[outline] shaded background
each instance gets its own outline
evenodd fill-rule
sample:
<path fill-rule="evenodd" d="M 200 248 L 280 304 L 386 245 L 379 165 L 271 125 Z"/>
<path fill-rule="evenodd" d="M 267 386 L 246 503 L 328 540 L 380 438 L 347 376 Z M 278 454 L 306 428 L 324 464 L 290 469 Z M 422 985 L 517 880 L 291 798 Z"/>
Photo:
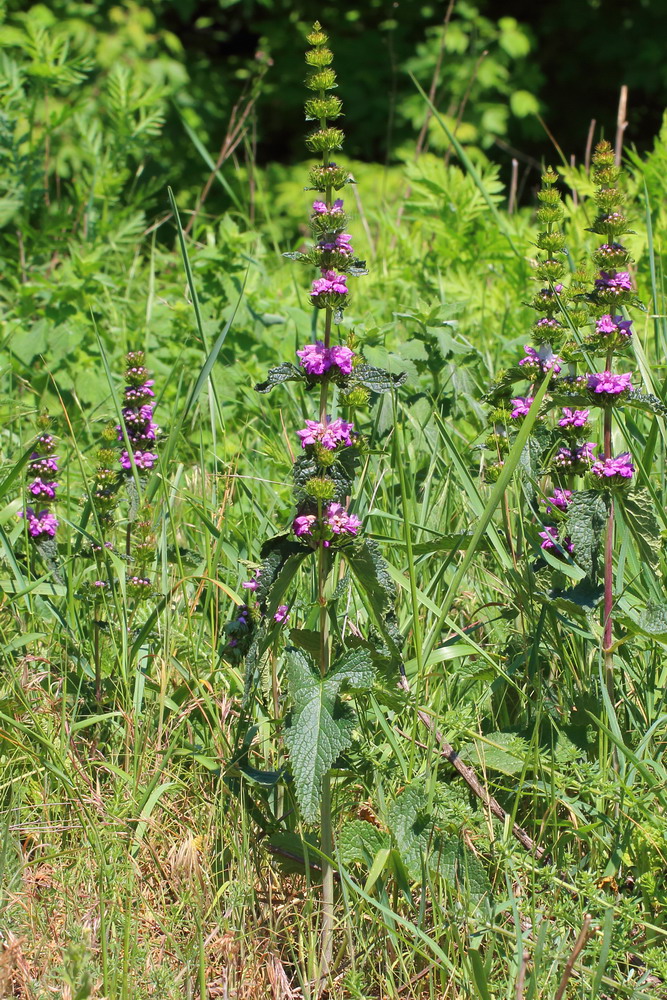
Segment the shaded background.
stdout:
<path fill-rule="evenodd" d="M 651 147 L 667 102 L 667 65 L 662 47 L 667 33 L 667 1 L 657 0 L 565 0 L 539 5 L 530 0 L 464 0 L 424 3 L 413 0 L 358 0 L 347 5 L 309 0 L 166 0 L 82 3 L 71 0 L 52 0 L 29 9 L 19 0 L 7 0 L 6 24 L 52 19 L 59 31 L 66 31 L 103 71 L 120 61 L 163 88 L 167 123 L 156 143 L 154 163 L 180 191 L 201 181 L 208 173 L 183 124 L 187 124 L 215 160 L 238 101 L 240 110 L 255 87 L 248 138 L 237 156 L 260 164 L 294 162 L 303 158 L 304 33 L 316 17 L 331 34 L 345 114 L 346 156 L 368 161 L 393 162 L 411 158 L 426 109 L 409 76 L 411 71 L 428 91 L 442 48 L 437 104 L 465 146 L 498 162 L 506 180 L 513 155 L 536 171 L 540 160 L 558 158 L 538 114 L 567 156 L 582 160 L 591 118 L 597 121 L 596 136 L 614 137 L 620 84 L 629 85 L 627 143 L 643 151 Z M 434 151 L 447 149 L 441 131 L 434 127 L 424 141 Z"/>

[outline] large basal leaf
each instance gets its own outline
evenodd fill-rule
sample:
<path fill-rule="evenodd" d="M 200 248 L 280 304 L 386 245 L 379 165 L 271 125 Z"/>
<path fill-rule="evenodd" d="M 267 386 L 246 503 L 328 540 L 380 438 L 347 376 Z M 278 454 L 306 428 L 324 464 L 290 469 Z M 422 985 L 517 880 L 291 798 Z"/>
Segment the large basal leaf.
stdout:
<path fill-rule="evenodd" d="M 661 642 L 667 642 L 667 604 L 649 603 L 641 612 L 635 613 L 631 616 L 625 615 L 621 619 L 630 632 L 643 635 Z"/>
<path fill-rule="evenodd" d="M 349 707 L 340 702 L 339 695 L 341 688 L 356 690 L 369 688 L 373 682 L 374 670 L 370 654 L 366 649 L 358 649 L 345 653 L 332 667 L 326 677 L 321 677 L 313 661 L 301 650 L 288 647 L 286 651 L 288 686 L 293 707 L 290 723 L 285 735 L 297 799 L 304 819 L 313 823 L 318 819 L 322 780 L 337 758 L 350 744 L 355 718 Z"/>
<path fill-rule="evenodd" d="M 567 510 L 562 535 L 570 538 L 574 548 L 573 559 L 589 576 L 593 575 L 597 559 L 597 555 L 605 527 L 608 511 L 604 496 L 595 490 L 574 492 Z"/>

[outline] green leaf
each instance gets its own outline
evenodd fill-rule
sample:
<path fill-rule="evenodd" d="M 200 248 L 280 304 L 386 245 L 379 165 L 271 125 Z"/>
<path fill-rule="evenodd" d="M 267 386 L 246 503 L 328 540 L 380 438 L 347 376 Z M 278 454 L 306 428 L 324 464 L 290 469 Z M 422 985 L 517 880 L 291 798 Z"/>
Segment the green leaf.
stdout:
<path fill-rule="evenodd" d="M 460 758 L 484 770 L 494 770 L 506 775 L 513 775 L 519 773 L 523 769 L 527 748 L 525 740 L 511 733 L 501 732 L 497 732 L 486 735 L 484 740 L 476 740 L 463 746 L 459 751 Z"/>
<path fill-rule="evenodd" d="M 285 362 L 273 368 L 268 372 L 266 380 L 255 385 L 255 390 L 260 393 L 267 393 L 276 386 L 289 381 L 305 381 L 304 373 L 296 366 L 290 362 Z"/>
<path fill-rule="evenodd" d="M 624 518 L 640 551 L 643 560 L 652 566 L 657 564 L 660 548 L 660 527 L 655 515 L 651 496 L 648 490 L 641 488 L 628 493 L 619 494 L 619 501 L 622 507 Z"/>
<path fill-rule="evenodd" d="M 363 363 L 353 369 L 348 386 L 360 385 L 375 393 L 386 393 L 404 384 L 407 378 L 407 373 L 392 374 L 383 369 Z"/>
<path fill-rule="evenodd" d="M 667 604 L 650 603 L 637 615 L 623 616 L 622 620 L 626 627 L 634 634 L 641 634 L 653 639 L 663 642 L 667 642 Z"/>
<path fill-rule="evenodd" d="M 396 598 L 396 590 L 378 546 L 373 539 L 363 538 L 355 545 L 341 550 L 359 587 L 365 594 L 392 655 L 399 658 L 403 639 L 398 629 L 394 607 Z"/>
<path fill-rule="evenodd" d="M 667 416 L 667 406 L 663 403 L 654 395 L 643 393 L 637 390 L 633 390 L 624 401 L 628 404 L 632 406 L 657 415 Z"/>
<path fill-rule="evenodd" d="M 339 755 L 350 745 L 355 718 L 348 705 L 344 705 L 339 698 L 341 688 L 359 689 L 369 687 L 373 681 L 374 669 L 370 654 L 366 649 L 358 649 L 345 653 L 333 666 L 325 677 L 321 677 L 311 658 L 300 650 L 289 647 L 286 650 L 288 687 L 293 706 L 291 719 L 285 735 L 297 798 L 304 820 L 315 823 L 319 812 L 322 779 L 328 772 Z"/>
<path fill-rule="evenodd" d="M 518 117 L 524 117 L 539 113 L 539 102 L 533 94 L 525 90 L 517 90 L 510 95 L 510 106 L 513 114 Z"/>
<path fill-rule="evenodd" d="M 600 492 L 590 490 L 574 492 L 566 513 L 564 529 L 561 533 L 564 537 L 569 537 L 574 547 L 573 559 L 591 577 L 594 573 L 599 548 L 606 522 L 608 511 L 604 497 Z"/>
<path fill-rule="evenodd" d="M 321 863 L 315 836 L 309 835 L 302 838 L 298 834 L 291 832 L 275 832 L 267 841 L 268 848 L 283 871 L 293 874 L 299 874 L 304 873 L 307 859 L 309 869 L 315 874 L 321 870 Z"/>
<path fill-rule="evenodd" d="M 390 847 L 391 843 L 389 835 L 366 820 L 355 820 L 344 824 L 339 837 L 338 846 L 342 863 L 347 866 L 356 863 L 361 863 L 370 868 L 377 853 Z"/>
<path fill-rule="evenodd" d="M 432 832 L 432 818 L 429 812 L 427 795 L 420 784 L 413 782 L 396 798 L 388 810 L 387 823 L 394 837 L 402 859 L 411 878 L 421 881 L 422 871 L 422 858 L 426 859 Z"/>
<path fill-rule="evenodd" d="M 549 602 L 559 609 L 567 613 L 579 614 L 583 613 L 590 614 L 598 607 L 604 596 L 604 585 L 594 583 L 590 578 L 586 577 L 571 588 L 559 591 L 553 590 L 548 595 Z"/>

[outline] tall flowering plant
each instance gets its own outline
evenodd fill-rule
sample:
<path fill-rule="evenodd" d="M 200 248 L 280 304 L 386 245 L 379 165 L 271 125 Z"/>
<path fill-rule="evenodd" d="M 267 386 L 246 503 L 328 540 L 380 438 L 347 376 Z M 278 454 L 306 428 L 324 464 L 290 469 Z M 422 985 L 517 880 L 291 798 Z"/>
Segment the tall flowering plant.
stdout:
<path fill-rule="evenodd" d="M 28 477 L 24 509 L 18 514 L 24 521 L 31 544 L 35 545 L 48 567 L 58 576 L 56 535 L 59 523 L 54 511 L 59 487 L 56 477 L 59 471 L 59 459 L 55 452 L 56 445 L 53 435 L 45 428 L 38 436 L 28 462 Z M 48 423 L 48 417 L 43 422 Z"/>
<path fill-rule="evenodd" d="M 332 159 L 332 153 L 343 145 L 343 132 L 333 124 L 341 115 L 341 100 L 330 92 L 337 86 L 327 37 L 317 22 L 308 36 L 307 64 L 310 68 L 306 83 L 311 95 L 305 105 L 306 119 L 315 123 L 306 141 L 309 149 L 319 155 L 319 162 L 309 170 L 310 189 L 316 193 L 309 213 L 313 243 L 306 251 L 285 255 L 316 270 L 309 296 L 321 320 L 319 337 L 297 350 L 295 361 L 281 362 L 256 389 L 265 394 L 283 382 L 296 382 L 317 402 L 316 411 L 295 434 L 300 450 L 293 468 L 295 511 L 286 530 L 267 541 L 262 548 L 263 561 L 253 578 L 243 584 L 249 597 L 229 626 L 226 653 L 232 658 L 246 657 L 247 689 L 252 690 L 269 647 L 275 650 L 288 620 L 291 626 L 284 656 L 291 713 L 284 731 L 293 786 L 302 816 L 309 824 L 321 820 L 323 887 L 321 968 L 324 975 L 331 964 L 333 933 L 333 838 L 330 770 L 340 755 L 351 743 L 354 718 L 349 701 L 340 700 L 343 691 L 360 692 L 371 687 L 378 659 L 397 657 L 401 639 L 394 620 L 394 588 L 375 543 L 364 534 L 363 520 L 351 501 L 356 464 L 366 444 L 353 418 L 380 393 L 391 391 L 405 379 L 368 365 L 353 335 L 341 325 L 352 295 L 353 281 L 367 272 L 354 252 L 344 200 L 336 194 L 353 181 L 348 170 Z M 375 632 L 367 638 L 355 634 L 352 645 L 345 637 L 339 604 L 351 575 L 375 618 Z M 315 589 L 306 603 L 306 628 L 291 620 L 289 595 L 296 587 L 298 571 L 309 560 L 315 561 Z"/>
<path fill-rule="evenodd" d="M 542 557 L 535 566 L 557 570 L 570 561 L 586 571 L 586 578 L 566 590 L 558 586 L 560 575 L 557 571 L 549 598 L 570 611 L 590 612 L 601 604 L 601 647 L 605 662 L 608 691 L 613 695 L 614 593 L 614 506 L 622 503 L 625 521 L 639 540 L 653 521 L 635 481 L 636 469 L 629 452 L 614 447 L 616 415 L 621 407 L 634 406 L 653 413 L 665 410 L 658 399 L 638 390 L 634 373 L 616 370 L 631 346 L 633 331 L 628 309 L 639 306 L 629 269 L 630 253 L 621 240 L 630 230 L 622 210 L 623 195 L 618 183 L 621 173 L 609 142 L 600 142 L 592 159 L 597 212 L 591 231 L 605 239 L 592 253 L 593 275 L 585 267 L 574 272 L 568 288 L 564 287 L 566 240 L 560 228 L 564 213 L 553 170 L 543 173 L 538 220 L 544 227 L 538 236 L 537 279 L 544 284 L 529 303 L 539 314 L 532 328 L 532 340 L 516 366 L 501 374 L 486 399 L 493 405 L 493 430 L 486 442 L 494 457 L 486 467 L 489 480 L 498 476 L 516 428 L 531 410 L 536 388 L 549 376 L 549 385 L 535 431 L 525 451 L 525 483 L 538 524 L 536 534 Z M 514 395 L 517 382 L 529 383 L 523 395 Z M 550 427 L 547 418 L 556 409 L 556 416 Z"/>

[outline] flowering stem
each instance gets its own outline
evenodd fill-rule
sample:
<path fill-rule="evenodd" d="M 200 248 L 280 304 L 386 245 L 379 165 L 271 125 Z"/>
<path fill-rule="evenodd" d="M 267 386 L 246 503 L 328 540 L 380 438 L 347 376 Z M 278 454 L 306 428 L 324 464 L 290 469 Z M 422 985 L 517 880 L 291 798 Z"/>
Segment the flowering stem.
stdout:
<path fill-rule="evenodd" d="M 101 666 L 100 654 L 99 631 L 99 626 L 97 620 L 93 620 L 93 648 L 95 671 L 95 696 L 98 708 L 100 708 L 102 701 L 102 689 Z"/>
<path fill-rule="evenodd" d="M 613 635 L 613 547 L 614 525 L 614 507 L 612 498 L 610 504 L 606 530 L 604 557 L 604 616 L 603 647 L 605 662 L 605 672 L 607 689 L 611 701 L 613 702 L 614 689 L 613 666 L 613 654 L 611 650 Z M 603 439 L 604 459 L 612 459 L 612 408 L 609 406 L 604 409 Z M 607 354 L 606 363 L 607 371 L 611 370 L 613 353 L 610 349 Z"/>

